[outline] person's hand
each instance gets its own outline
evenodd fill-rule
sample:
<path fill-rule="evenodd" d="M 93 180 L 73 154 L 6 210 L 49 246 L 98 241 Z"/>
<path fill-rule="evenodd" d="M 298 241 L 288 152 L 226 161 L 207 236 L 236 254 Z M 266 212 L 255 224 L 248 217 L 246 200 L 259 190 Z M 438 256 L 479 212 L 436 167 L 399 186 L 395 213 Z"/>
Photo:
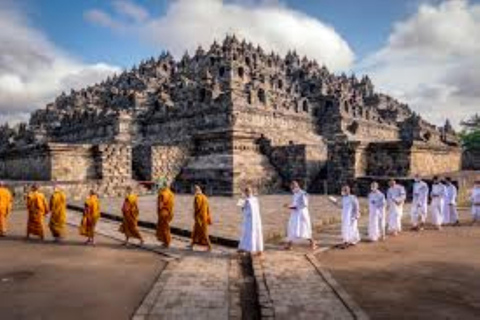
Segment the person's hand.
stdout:
<path fill-rule="evenodd" d="M 290 205 L 288 204 L 284 204 L 283 207 L 285 208 L 289 208 L 290 210 Z"/>

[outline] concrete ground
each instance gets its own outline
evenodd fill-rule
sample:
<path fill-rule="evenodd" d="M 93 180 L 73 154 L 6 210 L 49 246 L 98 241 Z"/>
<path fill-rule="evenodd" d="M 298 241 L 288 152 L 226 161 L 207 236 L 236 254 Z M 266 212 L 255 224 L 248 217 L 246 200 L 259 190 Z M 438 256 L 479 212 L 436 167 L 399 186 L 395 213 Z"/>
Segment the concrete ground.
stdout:
<path fill-rule="evenodd" d="M 335 278 L 372 319 L 478 319 L 480 315 L 480 256 L 479 252 L 480 226 L 472 227 L 466 225 L 470 218 L 467 212 L 463 212 L 462 219 L 465 225 L 460 227 L 446 227 L 441 232 L 430 230 L 419 233 L 409 231 L 396 238 L 389 237 L 386 242 L 374 243 L 362 243 L 356 247 L 345 250 L 333 250 L 318 254 L 317 258 L 326 268 L 330 270 Z"/>
<path fill-rule="evenodd" d="M 7 238 L 0 238 L 0 319 L 130 319 L 155 280 L 165 266 L 165 262 L 155 253 L 120 247 L 120 243 L 109 238 L 97 236 L 97 247 L 87 247 L 82 244 L 84 239 L 78 236 L 77 228 L 68 227 L 68 242 L 59 245 L 51 242 L 50 233 L 46 242 L 42 243 L 38 240 L 24 241 L 23 237 L 26 226 L 26 211 L 16 211 L 11 214 L 9 234 Z"/>

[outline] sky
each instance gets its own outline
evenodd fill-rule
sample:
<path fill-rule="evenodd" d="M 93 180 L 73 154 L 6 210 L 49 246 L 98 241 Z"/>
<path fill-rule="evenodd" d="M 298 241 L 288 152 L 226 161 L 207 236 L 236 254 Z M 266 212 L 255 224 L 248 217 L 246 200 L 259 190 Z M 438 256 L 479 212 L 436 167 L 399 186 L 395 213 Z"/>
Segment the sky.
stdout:
<path fill-rule="evenodd" d="M 480 111 L 480 0 L 214 0 L 87 0 L 75 1 L 53 0 L 0 0 L 0 123 L 26 121 L 31 111 L 43 107 L 60 93 L 98 82 L 110 75 L 130 68 L 142 60 L 168 50 L 178 59 L 187 50 L 191 52 L 199 45 L 207 47 L 216 39 L 221 40 L 227 33 L 234 34 L 284 55 L 290 49 L 324 64 L 333 72 L 370 76 L 378 90 L 405 102 L 431 122 L 441 126 L 448 117 L 456 127 L 461 120 Z"/>

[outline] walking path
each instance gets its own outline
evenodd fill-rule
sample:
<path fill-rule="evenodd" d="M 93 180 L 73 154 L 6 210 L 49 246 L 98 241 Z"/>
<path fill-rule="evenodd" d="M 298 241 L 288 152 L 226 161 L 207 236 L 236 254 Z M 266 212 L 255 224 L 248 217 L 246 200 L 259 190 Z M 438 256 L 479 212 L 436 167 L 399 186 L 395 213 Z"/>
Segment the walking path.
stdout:
<path fill-rule="evenodd" d="M 269 251 L 263 259 L 254 259 L 254 268 L 257 281 L 264 284 L 259 293 L 262 318 L 286 319 L 355 319 L 359 318 L 349 305 L 350 301 L 345 302 L 338 294 L 335 287 L 331 286 L 317 269 L 315 259 L 309 260 L 308 256 L 299 252 Z"/>
<path fill-rule="evenodd" d="M 242 266 L 233 249 L 215 246 L 211 252 L 203 252 L 187 250 L 188 239 L 174 237 L 170 249 L 164 249 L 160 247 L 152 230 L 140 228 L 146 244 L 140 248 L 156 252 L 168 263 L 133 316 L 134 320 L 154 319 L 245 319 L 245 310 L 249 310 L 246 317 L 250 319 L 350 319 L 362 319 L 364 315 L 330 277 L 326 276 L 306 246 L 300 246 L 289 252 L 281 251 L 275 246 L 269 246 L 263 257 L 253 259 L 253 275 L 251 280 L 242 270 Z M 118 230 L 119 222 L 100 219 L 96 227 L 97 233 L 122 241 L 124 236 Z M 334 224 L 324 229 L 319 240 L 320 250 L 325 250 L 338 242 L 339 226 Z M 68 224 L 79 225 L 81 218 L 81 213 L 69 211 Z M 245 291 L 249 284 L 255 287 L 258 294 L 258 299 L 246 299 Z M 249 300 L 250 306 L 245 306 L 245 300 Z M 251 311 L 256 307 L 260 312 Z"/>

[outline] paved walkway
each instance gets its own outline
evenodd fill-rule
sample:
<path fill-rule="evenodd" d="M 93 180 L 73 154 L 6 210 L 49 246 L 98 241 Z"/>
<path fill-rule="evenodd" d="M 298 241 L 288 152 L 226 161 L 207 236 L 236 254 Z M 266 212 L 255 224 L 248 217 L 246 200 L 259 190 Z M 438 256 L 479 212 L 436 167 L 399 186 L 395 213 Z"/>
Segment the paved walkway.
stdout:
<path fill-rule="evenodd" d="M 142 248 L 156 252 L 169 263 L 153 285 L 151 290 L 135 313 L 134 320 L 153 319 L 241 319 L 245 297 L 241 295 L 241 286 L 249 281 L 242 276 L 239 260 L 235 258 L 234 250 L 216 246 L 211 253 L 186 250 L 188 240 L 174 237 L 171 249 L 166 250 L 159 247 L 152 230 L 140 229 L 145 239 L 145 244 Z M 349 295 L 340 296 L 319 270 L 318 266 L 308 258 L 309 250 L 306 246 L 298 246 L 291 252 L 279 251 L 277 246 L 269 246 L 262 259 L 253 258 L 253 271 L 256 282 L 262 319 L 355 319 L 354 315 L 345 302 Z M 118 230 L 119 223 L 100 219 L 97 225 L 97 232 L 122 241 L 124 236 Z M 333 225 L 323 230 L 320 244 L 322 250 L 339 242 L 339 225 Z M 68 217 L 68 223 L 79 225 L 81 213 L 70 211 Z M 252 280 L 252 286 L 256 283 Z"/>
<path fill-rule="evenodd" d="M 169 262 L 166 268 L 160 275 L 136 312 L 133 319 L 233 319 L 235 315 L 241 315 L 241 310 L 230 310 L 236 308 L 240 308 L 240 304 L 229 306 L 229 282 L 238 280 L 229 276 L 230 256 L 235 250 L 214 246 L 212 252 L 203 252 L 187 250 L 188 239 L 174 237 L 170 249 L 162 249 L 151 230 L 141 229 L 142 236 L 144 236 L 145 244 L 140 248 L 153 251 L 159 254 L 161 258 Z M 119 223 L 100 218 L 96 228 L 97 233 L 122 241 L 124 236 L 118 231 Z M 81 220 L 81 214 L 70 210 L 68 217 L 68 224 L 78 225 Z M 233 277 L 240 277 L 237 272 Z"/>
<path fill-rule="evenodd" d="M 315 257 L 312 261 L 308 255 L 298 252 L 268 251 L 263 258 L 254 258 L 254 269 L 257 282 L 261 284 L 259 288 L 259 298 L 263 319 L 355 319 L 360 318 L 356 312 L 356 306 L 350 307 L 354 303 L 345 295 L 340 297 L 335 283 L 328 282 L 322 275 L 315 262 Z"/>

